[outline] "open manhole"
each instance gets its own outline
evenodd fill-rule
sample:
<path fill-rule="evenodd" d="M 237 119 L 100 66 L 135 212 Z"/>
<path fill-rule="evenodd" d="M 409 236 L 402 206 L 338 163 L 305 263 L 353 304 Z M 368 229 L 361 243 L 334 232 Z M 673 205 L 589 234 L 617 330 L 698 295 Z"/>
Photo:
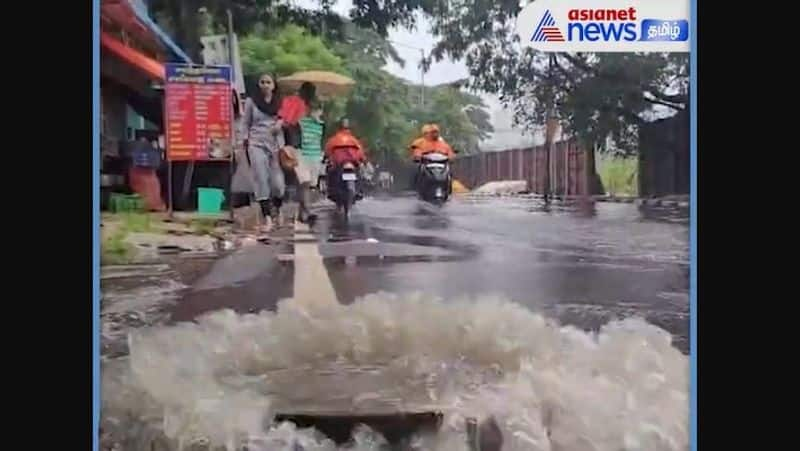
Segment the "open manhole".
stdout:
<path fill-rule="evenodd" d="M 180 246 L 174 245 L 159 245 L 157 248 L 158 252 L 162 254 L 176 254 L 191 251 L 191 249 L 184 248 Z"/>
<path fill-rule="evenodd" d="M 313 428 L 319 431 L 339 445 L 347 443 L 351 438 L 356 428 L 360 425 L 366 425 L 383 436 L 393 447 L 407 445 L 411 438 L 417 435 L 437 432 L 442 423 L 443 415 L 435 412 L 416 412 L 414 413 L 379 414 L 354 414 L 342 413 L 318 414 L 320 413 L 309 414 L 305 413 L 279 414 L 275 417 L 276 422 L 290 422 L 301 428 Z"/>
<path fill-rule="evenodd" d="M 381 434 L 388 442 L 392 450 L 405 451 L 418 450 L 412 446 L 412 441 L 415 436 L 438 433 L 443 421 L 443 415 L 438 412 L 400 412 L 391 414 L 313 413 L 290 413 L 276 414 L 275 422 L 292 422 L 299 428 L 314 428 L 339 445 L 343 445 L 349 442 L 358 426 L 364 425 Z M 463 450 L 468 451 L 501 451 L 503 443 L 502 433 L 494 417 L 480 423 L 475 418 L 469 418 L 466 425 L 467 433 Z"/>

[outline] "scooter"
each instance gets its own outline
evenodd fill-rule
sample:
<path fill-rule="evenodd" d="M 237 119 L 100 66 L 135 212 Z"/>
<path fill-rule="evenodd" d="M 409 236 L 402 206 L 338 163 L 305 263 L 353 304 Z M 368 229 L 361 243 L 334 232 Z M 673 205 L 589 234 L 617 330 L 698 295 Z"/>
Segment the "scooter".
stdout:
<path fill-rule="evenodd" d="M 328 194 L 328 198 L 336 204 L 337 208 L 343 215 L 345 220 L 349 220 L 352 209 L 356 201 L 360 199 L 359 182 L 359 168 L 357 162 L 346 162 L 341 165 L 328 170 L 325 183 Z"/>
<path fill-rule="evenodd" d="M 436 152 L 430 152 L 422 156 L 419 163 L 419 171 L 417 179 L 417 194 L 421 200 L 437 205 L 442 205 L 448 200 L 452 190 L 452 178 L 448 156 L 442 153 Z"/>

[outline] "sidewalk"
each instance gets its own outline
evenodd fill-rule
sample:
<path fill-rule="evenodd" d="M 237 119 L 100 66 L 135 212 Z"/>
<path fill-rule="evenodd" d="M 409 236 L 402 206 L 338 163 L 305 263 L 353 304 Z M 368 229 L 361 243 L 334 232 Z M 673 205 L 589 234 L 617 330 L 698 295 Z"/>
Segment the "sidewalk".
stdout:
<path fill-rule="evenodd" d="M 171 219 L 167 213 L 114 213 L 102 212 L 101 217 L 101 265 L 120 265 L 136 263 L 150 263 L 157 262 L 167 255 L 220 256 L 227 251 L 231 251 L 241 247 L 243 241 L 269 241 L 274 237 L 281 235 L 280 230 L 285 229 L 291 230 L 293 226 L 293 219 L 297 211 L 297 205 L 293 202 L 287 202 L 282 209 L 282 224 L 273 225 L 271 232 L 265 235 L 258 230 L 264 221 L 257 204 L 235 209 L 233 222 L 228 211 L 215 215 L 201 215 L 195 212 L 174 212 Z"/>
<path fill-rule="evenodd" d="M 127 336 L 130 330 L 161 325 L 169 321 L 175 306 L 191 291 L 232 285 L 252 277 L 273 261 L 279 258 L 285 247 L 291 242 L 294 232 L 293 222 L 289 220 L 266 235 L 257 233 L 255 227 L 246 227 L 251 223 L 256 224 L 260 210 L 247 207 L 235 211 L 236 223 L 231 223 L 227 211 L 221 215 L 205 216 L 187 212 L 176 212 L 170 220 L 165 213 L 101 214 L 101 356 L 104 361 L 126 356 L 128 352 Z M 289 203 L 283 210 L 284 217 L 291 217 L 297 208 Z"/>

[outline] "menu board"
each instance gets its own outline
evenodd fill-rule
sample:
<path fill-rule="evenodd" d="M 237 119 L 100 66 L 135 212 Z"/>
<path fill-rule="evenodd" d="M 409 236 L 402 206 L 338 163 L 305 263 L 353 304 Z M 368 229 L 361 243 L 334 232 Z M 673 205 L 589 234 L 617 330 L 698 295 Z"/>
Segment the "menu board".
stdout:
<path fill-rule="evenodd" d="M 194 66 L 174 64 L 166 64 L 165 108 L 166 146 L 168 161 L 179 161 L 227 159 L 232 140 L 232 122 L 231 71 L 230 66 Z"/>

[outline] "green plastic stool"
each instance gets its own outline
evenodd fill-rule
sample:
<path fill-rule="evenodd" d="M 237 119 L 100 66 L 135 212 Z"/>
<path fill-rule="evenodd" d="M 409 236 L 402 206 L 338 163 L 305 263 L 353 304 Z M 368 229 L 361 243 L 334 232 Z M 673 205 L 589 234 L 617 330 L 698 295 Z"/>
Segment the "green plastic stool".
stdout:
<path fill-rule="evenodd" d="M 215 188 L 204 188 L 200 187 L 198 190 L 198 214 L 215 215 L 221 213 L 221 208 L 225 197 L 223 190 Z"/>
<path fill-rule="evenodd" d="M 144 201 L 139 195 L 135 194 L 129 195 L 117 193 L 112 193 L 109 200 L 110 211 L 116 213 L 128 213 L 144 211 Z"/>

